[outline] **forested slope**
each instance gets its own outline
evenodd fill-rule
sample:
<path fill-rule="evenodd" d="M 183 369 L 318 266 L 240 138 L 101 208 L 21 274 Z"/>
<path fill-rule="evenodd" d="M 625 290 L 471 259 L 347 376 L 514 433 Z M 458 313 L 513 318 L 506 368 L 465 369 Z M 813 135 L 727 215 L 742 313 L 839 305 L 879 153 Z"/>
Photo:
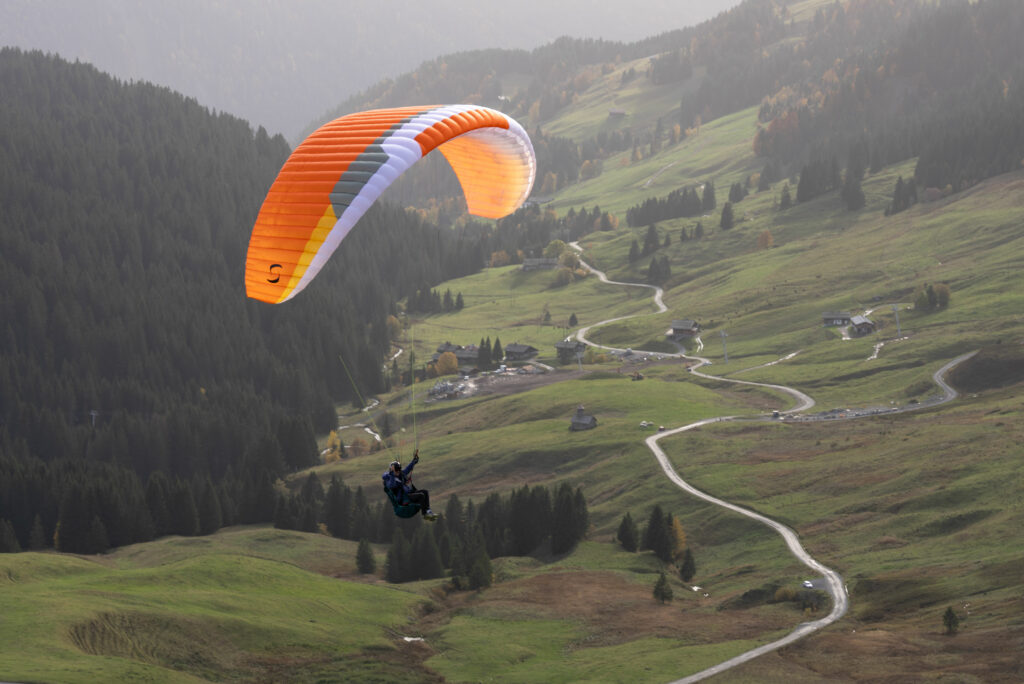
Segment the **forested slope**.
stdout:
<path fill-rule="evenodd" d="M 417 70 L 383 82 L 343 102 L 333 114 L 412 102 L 472 101 L 504 110 L 530 129 L 538 154 L 537 195 L 545 197 L 570 185 L 600 175 L 606 162 L 627 149 L 633 163 L 700 131 L 701 125 L 749 107 L 758 106 L 758 128 L 751 142 L 753 153 L 763 161 L 769 183 L 794 176 L 815 162 L 872 171 L 919 156 L 915 179 L 918 186 L 957 190 L 1017 167 L 1024 152 L 1024 140 L 1014 122 L 1021 108 L 1023 44 L 1016 38 L 1024 28 L 1024 5 L 1013 0 L 991 0 L 981 3 L 912 0 L 795 2 L 791 0 L 747 0 L 735 8 L 697 26 L 629 44 L 564 38 L 532 51 L 490 50 L 452 54 L 424 63 Z M 459 193 L 452 174 L 435 173 L 429 180 L 418 174 L 402 182 L 407 200 L 418 204 Z"/>
<path fill-rule="evenodd" d="M 193 500 L 206 490 L 206 477 L 220 489 L 223 522 L 269 520 L 274 508 L 266 486 L 278 475 L 316 462 L 314 432 L 335 426 L 334 403 L 356 395 L 338 357 L 345 358 L 362 393 L 383 389 L 382 363 L 389 346 L 387 320 L 396 299 L 418 288 L 479 269 L 483 258 L 466 252 L 480 246 L 385 205 L 370 212 L 313 289 L 288 306 L 268 306 L 245 299 L 242 275 L 248 235 L 264 194 L 290 150 L 284 141 L 231 116 L 214 114 L 193 100 L 147 83 L 122 84 L 86 65 L 6 48 L 0 55 L 0 367 L 0 520 L 9 519 L 22 546 L 28 545 L 36 516 L 49 544 L 72 480 L 82 486 L 85 522 L 97 517 L 105 528 L 124 527 L 114 520 L 145 518 L 143 486 L 153 472 L 184 483 Z M 114 544 L 136 541 L 154 529 L 146 523 L 136 531 L 105 535 Z"/>

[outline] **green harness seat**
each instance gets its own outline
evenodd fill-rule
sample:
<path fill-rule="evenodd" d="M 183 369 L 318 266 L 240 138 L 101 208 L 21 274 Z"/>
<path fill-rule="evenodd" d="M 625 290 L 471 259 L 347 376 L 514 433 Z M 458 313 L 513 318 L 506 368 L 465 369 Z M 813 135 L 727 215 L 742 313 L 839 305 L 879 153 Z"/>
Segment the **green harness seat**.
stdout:
<path fill-rule="evenodd" d="M 421 507 L 419 504 L 410 502 L 405 504 L 400 503 L 400 500 L 393 493 L 390 489 L 385 486 L 384 490 L 390 501 L 393 507 L 395 515 L 401 518 L 410 518 L 421 512 Z"/>

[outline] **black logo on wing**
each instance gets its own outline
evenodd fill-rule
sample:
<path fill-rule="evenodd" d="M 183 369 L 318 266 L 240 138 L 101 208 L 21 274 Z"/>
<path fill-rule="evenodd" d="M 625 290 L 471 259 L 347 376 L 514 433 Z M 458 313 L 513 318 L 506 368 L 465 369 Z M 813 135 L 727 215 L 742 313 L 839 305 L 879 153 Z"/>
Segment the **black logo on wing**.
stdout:
<path fill-rule="evenodd" d="M 279 282 L 281 277 L 280 274 L 276 273 L 274 269 L 278 269 L 282 268 L 282 264 L 273 264 L 269 267 L 269 271 L 273 277 L 268 277 L 266 281 L 273 284 Z"/>

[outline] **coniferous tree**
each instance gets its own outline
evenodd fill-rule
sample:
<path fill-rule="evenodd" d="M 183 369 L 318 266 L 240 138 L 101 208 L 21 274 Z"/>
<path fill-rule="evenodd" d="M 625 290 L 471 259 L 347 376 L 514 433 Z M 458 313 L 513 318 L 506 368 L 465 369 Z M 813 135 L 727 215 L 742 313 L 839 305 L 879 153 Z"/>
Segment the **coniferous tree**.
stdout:
<path fill-rule="evenodd" d="M 948 607 L 943 615 L 943 624 L 947 635 L 955 635 L 958 631 L 960 619 L 959 618 L 951 606 Z"/>
<path fill-rule="evenodd" d="M 432 530 L 422 525 L 417 531 L 413 540 L 411 554 L 411 573 L 417 580 L 438 578 L 443 575 L 443 568 L 438 547 Z"/>
<path fill-rule="evenodd" d="M 792 198 L 790 192 L 789 185 L 787 182 L 783 187 L 781 193 L 781 197 L 779 207 L 783 210 L 789 209 L 792 205 Z"/>
<path fill-rule="evenodd" d="M 171 533 L 170 510 L 170 484 L 163 472 L 155 472 L 150 476 L 146 490 L 146 500 L 154 526 L 155 536 L 163 536 Z"/>
<path fill-rule="evenodd" d="M 92 518 L 84 544 L 81 553 L 92 554 L 100 554 L 105 553 L 109 550 L 110 546 L 109 538 L 105 526 L 98 515 Z"/>
<path fill-rule="evenodd" d="M 413 579 L 410 567 L 410 551 L 409 544 L 401 530 L 396 530 L 386 558 L 385 576 L 387 581 L 393 583 L 400 583 Z"/>
<path fill-rule="evenodd" d="M 571 327 L 575 327 L 578 323 L 578 318 L 574 312 L 569 315 L 568 324 Z"/>
<path fill-rule="evenodd" d="M 720 222 L 720 227 L 724 230 L 730 230 L 734 224 L 734 220 L 732 204 L 731 202 L 726 202 L 723 207 Z"/>
<path fill-rule="evenodd" d="M 504 357 L 504 352 L 501 345 L 500 338 L 496 337 L 495 341 L 491 350 L 491 356 L 492 366 L 502 364 Z"/>
<path fill-rule="evenodd" d="M 12 524 L 6 519 L 0 519 L 0 553 L 16 553 L 21 551 L 21 547 L 19 543 Z"/>
<path fill-rule="evenodd" d="M 472 556 L 472 562 L 468 570 L 468 587 L 472 590 L 477 590 L 490 587 L 493 581 L 493 570 L 490 558 L 484 545 L 477 544 L 475 551 Z"/>
<path fill-rule="evenodd" d="M 222 525 L 222 513 L 217 491 L 208 476 L 201 486 L 199 500 L 197 508 L 198 518 L 198 534 L 203 535 L 208 535 L 220 529 Z"/>
<path fill-rule="evenodd" d="M 292 504 L 291 497 L 284 495 L 278 495 L 277 501 L 274 512 L 273 521 L 274 527 L 278 529 L 293 529 L 297 526 L 292 509 Z"/>
<path fill-rule="evenodd" d="M 637 527 L 628 511 L 623 517 L 617 532 L 617 539 L 624 549 L 631 552 L 636 552 L 638 548 L 638 532 Z"/>
<path fill-rule="evenodd" d="M 713 181 L 710 180 L 705 183 L 701 202 L 702 210 L 705 212 L 709 212 L 715 209 L 717 205 L 716 195 Z"/>
<path fill-rule="evenodd" d="M 696 566 L 691 549 L 687 547 L 684 553 L 683 561 L 680 566 L 680 576 L 684 582 L 690 582 L 696 574 Z"/>
<path fill-rule="evenodd" d="M 844 182 L 841 193 L 842 200 L 849 211 L 856 211 L 864 207 L 866 202 L 866 198 L 861 186 L 861 179 L 848 169 L 846 179 Z"/>
<path fill-rule="evenodd" d="M 659 239 L 657 229 L 654 224 L 650 224 L 647 228 L 641 255 L 645 256 L 654 253 L 659 247 Z"/>
<path fill-rule="evenodd" d="M 49 546 L 46 533 L 42 521 L 41 517 L 37 514 L 34 518 L 30 534 L 29 545 L 29 549 L 35 551 L 41 550 Z"/>
<path fill-rule="evenodd" d="M 634 239 L 631 244 L 628 257 L 628 262 L 634 262 L 639 258 L 640 254 L 640 250 L 638 242 Z"/>
<path fill-rule="evenodd" d="M 170 533 L 185 536 L 196 536 L 199 532 L 199 520 L 198 511 L 192 490 L 187 482 L 179 480 L 173 486 L 171 501 L 171 526 Z"/>
<path fill-rule="evenodd" d="M 61 501 L 59 516 L 54 538 L 54 545 L 57 551 L 72 553 L 90 553 L 87 549 L 87 538 L 89 534 L 91 521 L 95 514 L 88 504 L 81 488 L 73 485 L 67 489 Z"/>
<path fill-rule="evenodd" d="M 356 558 L 357 571 L 361 574 L 373 574 L 376 570 L 376 562 L 373 551 L 369 541 L 365 537 L 360 540 L 357 551 Z"/>
<path fill-rule="evenodd" d="M 351 514 L 350 490 L 343 485 L 339 477 L 335 473 L 331 479 L 325 498 L 323 515 L 325 524 L 330 534 L 335 537 L 342 538 L 349 538 Z"/>
<path fill-rule="evenodd" d="M 663 604 L 670 602 L 673 598 L 673 591 L 666 575 L 664 571 L 659 573 L 659 577 L 654 586 L 653 591 L 654 598 Z"/>

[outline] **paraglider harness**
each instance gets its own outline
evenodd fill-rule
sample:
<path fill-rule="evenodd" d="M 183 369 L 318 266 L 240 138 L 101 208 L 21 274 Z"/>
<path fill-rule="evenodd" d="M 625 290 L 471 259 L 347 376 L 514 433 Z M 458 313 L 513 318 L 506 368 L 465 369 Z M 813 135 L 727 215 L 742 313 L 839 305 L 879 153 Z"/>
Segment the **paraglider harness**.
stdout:
<path fill-rule="evenodd" d="M 422 511 L 422 505 L 409 501 L 402 503 L 401 498 L 402 491 L 400 488 L 397 494 L 385 482 L 383 488 L 387 496 L 393 507 L 396 516 L 402 518 L 410 518 L 418 514 Z M 398 461 L 393 461 L 388 471 L 392 472 L 396 463 L 400 465 Z M 412 463 L 415 464 L 418 460 L 418 455 L 415 455 Z"/>
<path fill-rule="evenodd" d="M 384 489 L 393 507 L 395 515 L 401 518 L 409 518 L 413 517 L 421 512 L 421 507 L 419 504 L 410 502 L 402 504 L 397 496 L 385 485 Z"/>

